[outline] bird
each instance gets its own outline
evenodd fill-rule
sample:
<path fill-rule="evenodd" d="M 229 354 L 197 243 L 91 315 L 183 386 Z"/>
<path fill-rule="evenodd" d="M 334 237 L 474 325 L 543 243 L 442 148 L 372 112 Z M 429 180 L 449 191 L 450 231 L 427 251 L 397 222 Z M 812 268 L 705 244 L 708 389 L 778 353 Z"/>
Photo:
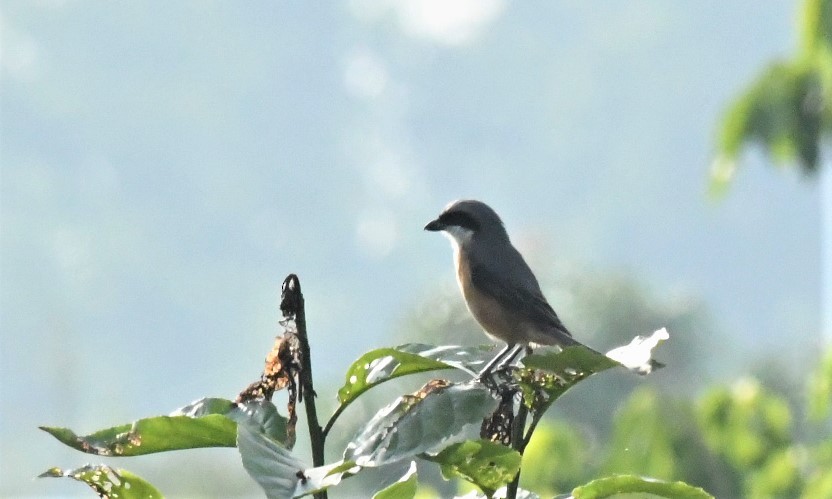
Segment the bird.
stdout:
<path fill-rule="evenodd" d="M 521 254 L 513 245 L 499 215 L 488 205 L 480 201 L 468 199 L 451 202 L 437 218 L 425 225 L 424 230 L 444 233 L 450 239 L 454 252 L 454 259 L 457 281 L 468 310 L 490 338 L 504 342 L 505 346 L 479 373 L 476 378 L 481 380 L 496 367 L 498 370 L 509 365 L 520 351 L 531 344 L 540 345 L 557 345 L 563 348 L 580 344 L 565 326 L 542 293 L 537 279 Z"/>

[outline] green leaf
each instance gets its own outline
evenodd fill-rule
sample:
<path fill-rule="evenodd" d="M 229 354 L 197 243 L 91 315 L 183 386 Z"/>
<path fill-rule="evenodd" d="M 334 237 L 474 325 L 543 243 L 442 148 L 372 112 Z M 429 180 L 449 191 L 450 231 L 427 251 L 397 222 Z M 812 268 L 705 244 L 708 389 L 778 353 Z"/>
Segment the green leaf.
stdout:
<path fill-rule="evenodd" d="M 710 191 L 717 194 L 723 193 L 735 170 L 735 162 L 743 146 L 754 142 L 764 147 L 775 162 L 798 161 L 806 173 L 813 173 L 819 164 L 820 146 L 823 131 L 828 129 L 830 125 L 828 106 L 830 98 L 829 81 L 829 56 L 824 57 L 807 57 L 790 61 L 779 61 L 771 64 L 729 108 L 723 118 L 719 134 L 717 159 L 712 166 Z M 826 36 L 814 36 L 817 41 Z"/>
<path fill-rule="evenodd" d="M 364 426 L 347 446 L 344 458 L 356 462 L 359 466 L 373 467 L 406 459 L 425 452 L 434 452 L 460 439 L 467 430 L 480 427 L 483 419 L 495 410 L 497 403 L 488 389 L 478 383 L 455 384 L 439 383 L 435 381 L 426 385 L 415 395 L 403 396 L 381 410 Z"/>
<path fill-rule="evenodd" d="M 713 497 L 702 489 L 682 482 L 670 482 L 630 475 L 620 475 L 595 480 L 574 489 L 571 495 L 576 499 L 597 499 L 616 496 L 620 494 L 643 493 L 674 499 L 713 499 Z"/>
<path fill-rule="evenodd" d="M 582 345 L 577 345 L 558 351 L 550 351 L 545 353 L 529 355 L 522 360 L 524 368 L 516 372 L 526 405 L 538 412 L 545 411 L 553 402 L 570 388 L 582 380 L 594 374 L 621 364 L 602 354 Z"/>
<path fill-rule="evenodd" d="M 108 498 L 131 499 L 133 498 L 140 499 L 163 498 L 162 494 L 152 485 L 140 477 L 128 471 L 119 469 L 113 469 L 105 465 L 88 465 L 72 470 L 63 470 L 59 468 L 51 468 L 38 477 L 68 477 L 85 483 L 101 497 Z"/>
<path fill-rule="evenodd" d="M 81 436 L 69 429 L 56 427 L 40 427 L 64 444 L 83 452 L 105 456 L 134 456 L 167 451 L 208 447 L 234 447 L 236 443 L 237 421 L 244 421 L 255 424 L 273 437 L 285 439 L 285 418 L 279 415 L 275 407 L 269 401 L 256 401 L 238 406 L 232 402 L 222 399 L 206 398 L 179 409 L 170 415 L 140 419 L 132 423 L 116 426 Z"/>
<path fill-rule="evenodd" d="M 294 497 L 300 497 L 305 495 L 314 494 L 321 491 L 338 484 L 343 479 L 353 476 L 359 472 L 361 468 L 350 462 L 340 461 L 335 463 L 314 468 L 310 468 L 304 471 L 304 479 L 299 482 L 296 488 Z"/>
<path fill-rule="evenodd" d="M 237 404 L 227 413 L 227 417 L 233 420 L 239 424 L 246 424 L 253 425 L 258 428 L 263 433 L 291 449 L 294 443 L 294 439 L 287 441 L 287 431 L 288 419 L 278 413 L 277 409 L 272 402 L 264 399 L 260 399 L 242 404 Z"/>
<path fill-rule="evenodd" d="M 235 423 L 222 415 L 208 415 L 198 418 L 183 416 L 162 416 L 138 420 L 133 423 L 109 428 L 84 436 L 78 436 L 72 430 L 65 428 L 41 427 L 63 443 L 83 452 L 105 456 L 134 456 L 174 450 L 207 447 L 234 447 Z"/>
<path fill-rule="evenodd" d="M 669 335 L 664 327 L 645 337 L 637 336 L 627 345 L 613 349 L 605 355 L 584 345 L 580 344 L 557 350 L 548 349 L 541 353 L 532 354 L 522 359 L 523 368 L 514 370 L 512 375 L 519 385 L 525 405 L 539 418 L 557 398 L 581 381 L 594 374 L 619 366 L 641 375 L 645 375 L 664 365 L 652 359 L 652 352 L 655 347 L 668 339 Z"/>
<path fill-rule="evenodd" d="M 361 395 L 373 387 L 390 380 L 407 375 L 443 369 L 457 368 L 475 375 L 473 367 L 483 363 L 490 349 L 484 346 L 472 347 L 446 346 L 435 346 L 415 343 L 402 345 L 394 348 L 381 348 L 366 353 L 352 364 L 346 374 L 346 382 L 338 391 L 339 406 L 326 425 L 325 432 L 328 432 L 345 408 Z"/>
<path fill-rule="evenodd" d="M 304 465 L 287 449 L 261 432 L 254 426 L 246 424 L 239 424 L 237 428 L 237 444 L 244 468 L 264 490 L 268 499 L 283 499 L 295 496 L 295 491 L 303 476 Z"/>
<path fill-rule="evenodd" d="M 186 416 L 195 418 L 213 414 L 226 414 L 234 409 L 236 404 L 230 400 L 219 398 L 213 398 L 207 397 L 195 401 L 187 405 L 172 412 L 170 416 Z"/>
<path fill-rule="evenodd" d="M 364 354 L 350 366 L 346 374 L 346 382 L 338 391 L 338 401 L 345 406 L 366 391 L 379 384 L 405 375 L 436 370 L 453 368 L 451 364 L 436 359 L 431 353 L 436 353 L 437 348 L 426 345 L 406 345 L 396 348 L 382 348 L 373 350 Z M 427 352 L 429 355 L 420 355 Z"/>
<path fill-rule="evenodd" d="M 478 487 L 488 496 L 492 496 L 495 491 L 512 481 L 520 468 L 521 456 L 519 452 L 501 444 L 481 439 L 479 440 L 469 440 L 449 446 L 436 455 L 427 457 L 432 461 L 439 463 L 443 476 L 447 479 L 455 477 L 460 477 L 472 483 Z"/>
<path fill-rule="evenodd" d="M 351 476 L 360 470 L 354 463 L 341 461 L 328 465 L 309 469 L 281 444 L 260 431 L 257 426 L 246 424 L 239 424 L 237 430 L 237 445 L 244 468 L 265 492 L 268 498 L 277 498 L 300 497 L 318 492 L 339 483 L 343 478 Z"/>
<path fill-rule="evenodd" d="M 519 385 L 525 405 L 534 413 L 541 415 L 564 393 L 584 379 L 594 374 L 622 364 L 584 345 L 575 345 L 558 351 L 552 350 L 527 356 L 522 361 L 524 368 L 514 371 L 513 375 Z"/>
<path fill-rule="evenodd" d="M 832 2 L 829 0 L 804 0 L 801 15 L 801 36 L 803 43 L 803 57 L 810 57 L 819 52 L 828 52 L 824 55 L 829 56 L 829 52 L 832 47 Z"/>
<path fill-rule="evenodd" d="M 409 353 L 413 353 L 425 358 L 439 361 L 450 366 L 467 372 L 472 375 L 476 375 L 485 364 L 495 354 L 494 349 L 494 345 L 482 345 L 470 347 L 420 344 L 418 343 L 410 343 L 396 347 L 397 350 Z"/>
<path fill-rule="evenodd" d="M 570 378 L 578 376 L 586 376 L 621 365 L 619 363 L 602 354 L 582 345 L 575 345 L 559 351 L 552 351 L 542 354 L 532 354 L 523 359 L 523 365 L 528 368 L 544 370 L 565 378 Z"/>
<path fill-rule="evenodd" d="M 482 493 L 472 489 L 472 491 L 462 496 L 455 496 L 454 499 L 492 499 L 492 498 Z M 540 499 L 541 496 L 531 491 L 518 488 L 516 496 L 516 499 Z M 507 495 L 507 487 L 503 487 L 496 491 L 493 497 L 496 498 L 505 498 Z M 561 499 L 560 495 L 557 499 Z"/>
<path fill-rule="evenodd" d="M 414 499 L 417 488 L 417 470 L 415 461 L 411 461 L 410 465 L 406 473 L 396 482 L 374 494 L 372 499 Z"/>

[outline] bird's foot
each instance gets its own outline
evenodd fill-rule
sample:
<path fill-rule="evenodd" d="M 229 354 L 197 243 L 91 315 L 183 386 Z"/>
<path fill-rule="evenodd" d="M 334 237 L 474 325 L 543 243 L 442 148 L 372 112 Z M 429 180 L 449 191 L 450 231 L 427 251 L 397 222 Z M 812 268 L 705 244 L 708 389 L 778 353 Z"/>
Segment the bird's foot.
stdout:
<path fill-rule="evenodd" d="M 516 390 L 518 386 L 517 381 L 514 375 L 514 371 L 519 369 L 515 366 L 508 365 L 497 368 L 487 372 L 481 372 L 473 379 L 480 383 L 496 394 L 501 395 L 507 392 Z"/>

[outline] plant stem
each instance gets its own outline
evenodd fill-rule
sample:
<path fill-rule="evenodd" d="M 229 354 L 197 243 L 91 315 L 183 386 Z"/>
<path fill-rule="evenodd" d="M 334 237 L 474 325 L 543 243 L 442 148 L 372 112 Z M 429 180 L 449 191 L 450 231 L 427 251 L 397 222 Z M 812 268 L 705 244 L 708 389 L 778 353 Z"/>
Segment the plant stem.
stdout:
<path fill-rule="evenodd" d="M 329 432 L 337 419 L 343 411 L 347 406 L 347 405 L 341 403 L 332 415 L 323 429 L 323 436 L 326 437 L 328 436 Z"/>
<path fill-rule="evenodd" d="M 301 389 L 304 396 L 304 404 L 310 437 L 313 465 L 317 467 L 324 465 L 325 458 L 324 453 L 325 436 L 319 423 L 316 408 L 311 363 L 311 356 L 306 326 L 304 300 L 301 290 L 299 279 L 295 274 L 290 274 L 283 282 L 283 296 L 281 302 L 281 308 L 286 315 L 285 305 L 290 310 L 294 307 L 294 316 L 301 353 L 301 366 L 300 379 Z M 325 490 L 313 496 L 317 499 L 327 499 L 327 493 Z"/>
<path fill-rule="evenodd" d="M 522 455 L 525 447 L 524 432 L 528 413 L 528 409 L 523 401 L 521 396 L 517 415 L 512 426 L 512 434 L 511 438 L 512 448 L 518 451 Z M 506 499 L 516 499 L 518 491 L 521 467 L 512 481 L 508 484 L 507 488 Z"/>
<path fill-rule="evenodd" d="M 522 454 L 529 443 L 531 439 L 532 435 L 536 428 L 536 427 L 542 418 L 544 411 L 538 411 L 533 414 L 532 422 L 531 422 L 524 438 L 523 437 L 522 446 L 517 450 Z"/>

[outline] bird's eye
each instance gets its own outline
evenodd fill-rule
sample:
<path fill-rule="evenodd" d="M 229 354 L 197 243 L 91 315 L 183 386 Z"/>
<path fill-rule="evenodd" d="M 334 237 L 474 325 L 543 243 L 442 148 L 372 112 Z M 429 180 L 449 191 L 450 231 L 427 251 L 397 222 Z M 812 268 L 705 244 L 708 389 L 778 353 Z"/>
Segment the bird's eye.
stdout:
<path fill-rule="evenodd" d="M 448 212 L 441 215 L 440 219 L 444 224 L 452 226 L 458 226 L 473 231 L 479 230 L 480 226 L 478 222 L 469 214 L 462 212 Z"/>

